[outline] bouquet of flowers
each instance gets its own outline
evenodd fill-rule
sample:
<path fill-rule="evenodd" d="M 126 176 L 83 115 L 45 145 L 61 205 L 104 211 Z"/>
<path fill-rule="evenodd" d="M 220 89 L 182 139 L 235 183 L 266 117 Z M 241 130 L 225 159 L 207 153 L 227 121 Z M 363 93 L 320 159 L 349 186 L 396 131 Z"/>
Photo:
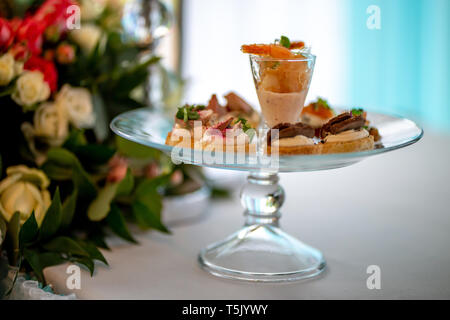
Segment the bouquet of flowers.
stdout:
<path fill-rule="evenodd" d="M 144 229 L 155 229 L 162 232 L 169 232 L 161 221 L 162 196 L 168 192 L 175 192 L 178 185 L 199 173 L 188 173 L 192 168 L 173 166 L 169 159 L 157 151 L 143 147 L 111 135 L 108 128 L 111 118 L 121 112 L 144 105 L 143 85 L 148 76 L 149 66 L 158 62 L 159 58 L 154 56 L 150 52 L 124 40 L 120 23 L 121 0 L 96 1 L 54 0 L 39 1 L 23 0 L 17 9 L 12 3 L 8 8 L 0 8 L 0 88 L 0 106 L 2 110 L 0 118 L 0 164 L 0 251 L 7 256 L 9 264 L 34 273 L 41 282 L 45 282 L 43 271 L 45 267 L 69 261 L 83 264 L 93 273 L 95 259 L 107 263 L 98 248 L 107 248 L 104 238 L 106 232 L 111 232 L 128 241 L 136 242 L 125 223 L 129 219 Z"/>

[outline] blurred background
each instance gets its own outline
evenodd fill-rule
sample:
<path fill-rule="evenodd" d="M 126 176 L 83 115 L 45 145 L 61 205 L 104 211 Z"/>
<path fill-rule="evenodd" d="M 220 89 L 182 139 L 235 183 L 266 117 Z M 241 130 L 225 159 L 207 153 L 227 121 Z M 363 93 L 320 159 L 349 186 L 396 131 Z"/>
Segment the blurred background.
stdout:
<path fill-rule="evenodd" d="M 361 106 L 369 110 L 397 114 L 412 118 L 429 130 L 450 133 L 450 1 L 444 0 L 229 0 L 169 0 L 170 7 L 175 8 L 180 28 L 164 40 L 166 44 L 161 46 L 167 61 L 176 67 L 185 81 L 184 100 L 190 103 L 205 103 L 213 92 L 220 96 L 231 90 L 238 92 L 254 105 L 258 105 L 247 56 L 240 52 L 241 44 L 270 42 L 284 34 L 294 40 L 304 40 L 318 57 L 308 100 L 321 96 L 327 98 L 332 105 L 347 107 Z M 174 37 L 179 40 L 179 48 L 175 50 L 166 43 L 173 43 Z M 180 53 L 179 59 L 169 58 L 173 52 Z"/>

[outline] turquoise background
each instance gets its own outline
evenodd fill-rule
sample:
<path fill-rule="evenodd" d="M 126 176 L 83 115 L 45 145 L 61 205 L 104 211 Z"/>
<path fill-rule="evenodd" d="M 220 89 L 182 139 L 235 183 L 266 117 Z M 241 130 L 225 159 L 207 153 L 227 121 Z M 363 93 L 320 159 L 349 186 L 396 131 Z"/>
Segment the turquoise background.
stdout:
<path fill-rule="evenodd" d="M 426 127 L 450 132 L 450 0 L 348 0 L 350 13 L 348 22 L 350 54 L 349 96 L 353 105 L 361 105 L 370 110 L 404 115 L 413 118 Z M 377 5 L 381 11 L 381 29 L 368 29 L 365 24 L 369 16 L 366 10 L 370 5 Z"/>

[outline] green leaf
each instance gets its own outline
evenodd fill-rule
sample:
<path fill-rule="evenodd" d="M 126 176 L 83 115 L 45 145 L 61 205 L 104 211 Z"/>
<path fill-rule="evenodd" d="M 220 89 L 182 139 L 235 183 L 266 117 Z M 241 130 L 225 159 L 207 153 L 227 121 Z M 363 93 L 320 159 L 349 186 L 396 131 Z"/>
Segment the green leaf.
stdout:
<path fill-rule="evenodd" d="M 224 188 L 213 187 L 211 190 L 211 197 L 214 198 L 228 198 L 231 196 L 229 190 Z"/>
<path fill-rule="evenodd" d="M 130 194 L 133 189 L 134 185 L 134 178 L 130 170 L 128 170 L 126 176 L 120 182 L 114 183 L 107 183 L 98 193 L 96 198 L 92 202 L 89 206 L 88 211 L 88 216 L 91 221 L 100 221 L 104 219 L 107 215 L 110 210 L 110 206 L 112 201 L 119 196 L 126 196 Z"/>
<path fill-rule="evenodd" d="M 72 176 L 73 172 L 72 168 L 70 167 L 65 167 L 61 166 L 54 162 L 48 161 L 41 166 L 41 168 L 51 180 L 55 180 L 59 181 L 70 180 Z"/>
<path fill-rule="evenodd" d="M 35 218 L 35 215 L 34 210 L 31 215 L 25 222 L 21 228 L 20 231 L 19 236 L 19 240 L 20 248 L 22 248 L 28 243 L 34 241 L 37 236 L 39 231 L 39 227 Z"/>
<path fill-rule="evenodd" d="M 48 151 L 47 158 L 47 162 L 54 162 L 61 166 L 62 167 L 71 168 L 76 165 L 76 164 L 78 160 L 73 153 L 65 149 L 61 148 L 53 148 Z"/>
<path fill-rule="evenodd" d="M 7 224 L 1 216 L 0 214 L 0 249 L 1 251 L 1 246 L 6 236 L 7 228 Z"/>
<path fill-rule="evenodd" d="M 95 124 L 92 130 L 94 131 L 96 139 L 101 142 L 105 141 L 109 134 L 109 121 L 106 107 L 104 102 L 104 98 L 94 88 L 92 98 L 93 107 L 96 118 Z"/>
<path fill-rule="evenodd" d="M 159 216 L 153 212 L 147 205 L 139 201 L 135 201 L 132 206 L 133 213 L 138 223 L 141 227 L 148 228 L 152 228 L 160 231 L 166 233 L 171 233 L 162 223 Z"/>
<path fill-rule="evenodd" d="M 323 106 L 324 108 L 332 110 L 330 106 L 329 105 L 328 101 L 326 99 L 319 97 L 316 104 L 319 105 Z"/>
<path fill-rule="evenodd" d="M 92 259 L 88 257 L 80 257 L 78 258 L 73 258 L 71 261 L 81 264 L 88 268 L 88 269 L 90 272 L 91 277 L 93 276 L 95 268 L 95 265 Z"/>
<path fill-rule="evenodd" d="M 163 207 L 162 201 L 162 197 L 158 192 L 154 191 L 149 193 L 145 196 L 136 197 L 136 200 L 141 203 L 145 205 L 149 211 L 150 210 L 158 219 L 161 217 L 162 206 Z"/>
<path fill-rule="evenodd" d="M 57 232 L 61 224 L 62 217 L 61 202 L 60 197 L 59 188 L 57 188 L 54 195 L 52 202 L 46 213 L 40 229 L 39 236 L 40 239 L 44 239 L 48 238 L 53 235 Z"/>
<path fill-rule="evenodd" d="M 158 190 L 158 188 L 166 186 L 170 181 L 170 176 L 169 174 L 165 174 L 154 178 L 152 179 L 147 179 L 141 182 L 137 187 L 135 193 L 137 198 L 145 198 L 147 195 L 152 193 Z"/>
<path fill-rule="evenodd" d="M 289 38 L 285 36 L 281 36 L 280 41 L 280 45 L 289 49 L 291 45 L 290 39 Z"/>
<path fill-rule="evenodd" d="M 47 154 L 47 161 L 43 164 L 41 168 L 51 180 L 73 180 L 75 186 L 79 193 L 78 195 L 93 198 L 96 194 L 96 187 L 88 173 L 84 170 L 76 156 L 71 152 L 62 148 L 51 148 Z"/>
<path fill-rule="evenodd" d="M 10 270 L 10 266 L 7 260 L 8 259 L 0 259 L 0 300 L 3 300 L 8 294 L 12 289 L 13 284 L 10 281 L 6 280 L 8 276 L 8 274 Z"/>
<path fill-rule="evenodd" d="M 93 243 L 85 241 L 78 241 L 81 246 L 89 253 L 89 257 L 92 259 L 100 261 L 108 265 L 108 263 L 107 261 L 101 252 Z"/>
<path fill-rule="evenodd" d="M 96 224 L 96 226 L 90 230 L 87 236 L 88 241 L 96 246 L 96 247 L 108 250 L 110 250 L 110 249 L 105 241 L 105 236 L 106 236 L 103 230 L 100 226 L 100 224 Z"/>
<path fill-rule="evenodd" d="M 125 196 L 129 195 L 132 191 L 134 187 L 134 178 L 132 174 L 130 169 L 128 169 L 125 178 L 119 182 L 116 192 L 116 197 L 121 196 Z"/>
<path fill-rule="evenodd" d="M 82 145 L 86 145 L 87 141 L 84 134 L 84 131 L 80 130 L 72 130 L 70 134 L 66 140 L 63 145 L 63 148 L 65 148 L 69 150 L 74 151 L 75 148 Z"/>
<path fill-rule="evenodd" d="M 112 231 L 117 235 L 122 238 L 128 241 L 133 243 L 137 243 L 137 242 L 132 236 L 128 230 L 125 220 L 120 210 L 115 204 L 111 205 L 111 209 L 106 219 L 107 222 Z"/>
<path fill-rule="evenodd" d="M 90 144 L 79 146 L 75 147 L 73 151 L 74 151 L 76 155 L 80 158 L 80 160 L 99 165 L 104 164 L 109 161 L 111 157 L 115 154 L 116 150 L 104 145 Z"/>
<path fill-rule="evenodd" d="M 93 198 L 96 196 L 97 192 L 96 186 L 89 175 L 81 166 L 80 164 L 73 169 L 74 175 L 73 177 L 75 188 L 79 190 L 79 195 L 83 197 L 83 196 L 89 198 Z"/>
<path fill-rule="evenodd" d="M 5 240 L 9 262 L 11 265 L 16 266 L 18 262 L 20 250 L 19 242 L 20 222 L 20 212 L 15 212 L 8 223 L 7 228 L 7 235 Z"/>
<path fill-rule="evenodd" d="M 12 81 L 8 86 L 1 88 L 0 86 L 0 97 L 8 96 L 12 94 L 14 92 L 15 88 L 15 82 L 17 81 Z"/>
<path fill-rule="evenodd" d="M 115 198 L 117 189 L 118 189 L 119 183 L 108 183 L 101 189 L 99 191 L 96 198 L 90 203 L 88 210 L 88 218 L 92 221 L 100 221 L 104 219 L 107 215 L 110 210 L 110 206 L 113 199 Z"/>
<path fill-rule="evenodd" d="M 158 191 L 158 188 L 166 186 L 170 180 L 170 175 L 168 174 L 151 179 L 147 179 L 140 183 L 135 192 L 135 201 L 139 202 L 145 205 L 148 210 L 159 220 L 161 215 L 162 207 L 162 200 L 161 196 Z M 142 227 L 150 227 L 158 229 L 159 228 L 164 232 L 165 227 L 160 223 L 152 222 L 154 226 L 144 222 L 141 218 L 140 222 Z"/>
<path fill-rule="evenodd" d="M 353 115 L 354 116 L 359 116 L 363 114 L 364 110 L 361 108 L 353 108 L 351 111 L 351 112 Z"/>
<path fill-rule="evenodd" d="M 122 70 L 117 82 L 115 84 L 114 89 L 114 93 L 118 96 L 128 96 L 131 91 L 138 86 L 145 82 L 148 76 L 149 70 L 149 66 L 157 62 L 162 58 L 154 56 L 145 61 L 142 63 L 135 65 L 127 69 Z"/>
<path fill-rule="evenodd" d="M 77 189 L 74 189 L 73 193 L 65 200 L 62 206 L 61 228 L 68 228 L 71 223 L 73 219 L 75 213 L 78 194 L 78 193 Z"/>
<path fill-rule="evenodd" d="M 65 261 L 59 253 L 49 252 L 39 253 L 33 250 L 25 248 L 24 251 L 24 257 L 33 270 L 39 281 L 45 284 L 45 278 L 43 273 L 43 269 L 50 266 L 61 264 Z"/>
<path fill-rule="evenodd" d="M 63 146 L 66 149 L 71 151 L 78 157 L 81 162 L 91 164 L 100 165 L 106 163 L 114 154 L 116 150 L 108 146 L 99 144 L 88 144 L 84 135 L 83 131 L 79 130 L 73 130 L 70 135 L 66 140 Z"/>
<path fill-rule="evenodd" d="M 119 153 L 125 156 L 136 158 L 145 158 L 143 159 L 152 158 L 158 158 L 160 154 L 158 150 L 150 148 L 128 140 L 118 136 L 116 136 L 116 145 L 118 149 Z"/>
<path fill-rule="evenodd" d="M 63 254 L 67 254 L 88 257 L 89 253 L 81 246 L 74 240 L 68 237 L 63 236 L 57 237 L 44 244 L 43 247 L 45 249 L 52 252 L 57 252 Z"/>

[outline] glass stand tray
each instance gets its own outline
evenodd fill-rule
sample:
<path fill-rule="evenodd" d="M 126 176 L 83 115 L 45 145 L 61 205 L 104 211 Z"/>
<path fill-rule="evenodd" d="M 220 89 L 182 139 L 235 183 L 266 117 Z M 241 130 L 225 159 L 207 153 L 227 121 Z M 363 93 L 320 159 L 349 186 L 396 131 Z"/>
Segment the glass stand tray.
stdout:
<path fill-rule="evenodd" d="M 249 171 L 247 182 L 241 189 L 241 202 L 244 208 L 245 223 L 242 228 L 223 240 L 212 244 L 201 250 L 198 259 L 200 265 L 203 269 L 216 276 L 232 279 L 262 282 L 279 282 L 300 280 L 316 276 L 325 269 L 326 263 L 320 251 L 303 243 L 284 232 L 279 226 L 280 210 L 285 198 L 285 192 L 278 182 L 278 172 L 298 172 L 324 170 L 349 166 L 368 157 L 395 150 L 417 142 L 423 136 L 423 130 L 412 121 L 404 118 L 376 113 L 368 113 L 367 118 L 379 131 L 382 138 L 373 150 L 361 152 L 317 155 L 309 155 L 279 156 L 275 159 L 260 153 L 252 155 L 234 155 L 238 161 L 231 161 L 226 153 L 216 153 L 207 157 L 203 151 L 170 147 L 165 144 L 166 137 L 172 128 L 173 122 L 172 117 L 147 109 L 139 109 L 121 114 L 111 122 L 111 128 L 117 135 L 146 146 L 158 149 L 172 155 L 172 161 L 231 170 Z"/>

